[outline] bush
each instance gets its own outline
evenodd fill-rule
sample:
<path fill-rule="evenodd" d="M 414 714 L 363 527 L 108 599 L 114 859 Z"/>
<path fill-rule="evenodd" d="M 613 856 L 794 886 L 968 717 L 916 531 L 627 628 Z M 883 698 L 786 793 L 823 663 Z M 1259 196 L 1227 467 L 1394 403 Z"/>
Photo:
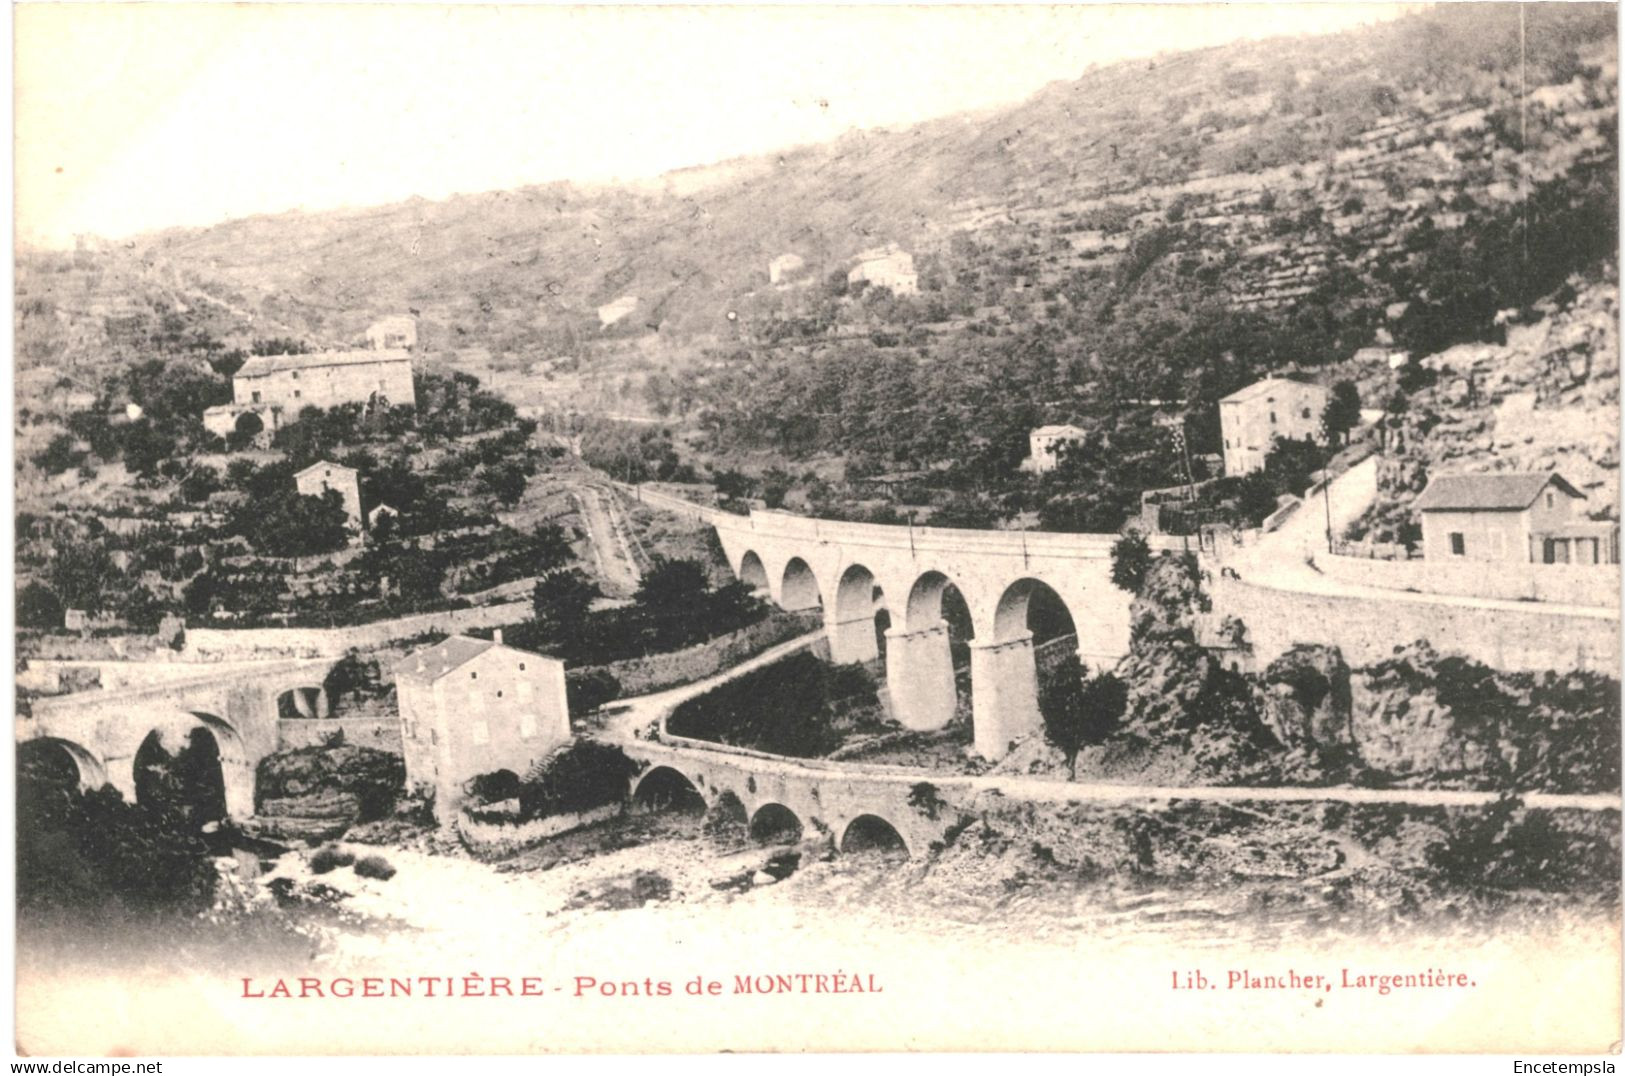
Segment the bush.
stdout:
<path fill-rule="evenodd" d="M 334 846 L 324 846 L 311 856 L 310 865 L 313 874 L 324 874 L 336 869 L 354 864 L 356 859 L 353 853 Z"/>
<path fill-rule="evenodd" d="M 638 766 L 617 747 L 588 740 L 577 740 L 538 765 L 527 775 L 519 790 L 522 821 L 566 813 L 579 813 L 622 801 L 627 795 L 630 780 L 638 771 Z"/>
<path fill-rule="evenodd" d="M 1150 568 L 1151 556 L 1149 545 L 1145 538 L 1137 534 L 1129 534 L 1117 540 L 1111 550 L 1111 577 L 1114 585 L 1132 594 L 1138 594 L 1143 587 L 1146 575 Z"/>
<path fill-rule="evenodd" d="M 566 675 L 567 708 L 572 717 L 594 712 L 618 697 L 621 691 L 621 684 L 612 674 L 602 669 L 570 669 Z"/>
<path fill-rule="evenodd" d="M 358 876 L 382 880 L 389 880 L 397 873 L 395 868 L 382 856 L 372 855 L 362 858 L 354 864 L 354 871 Z"/>

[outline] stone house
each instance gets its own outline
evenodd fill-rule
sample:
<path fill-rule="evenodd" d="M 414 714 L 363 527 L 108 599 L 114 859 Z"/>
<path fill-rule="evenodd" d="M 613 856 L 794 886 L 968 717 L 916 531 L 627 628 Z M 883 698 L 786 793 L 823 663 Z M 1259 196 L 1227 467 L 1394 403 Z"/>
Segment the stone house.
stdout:
<path fill-rule="evenodd" d="M 805 259 L 794 253 L 785 253 L 771 260 L 768 265 L 769 280 L 771 284 L 778 284 L 787 282 L 802 271 L 805 266 Z"/>
<path fill-rule="evenodd" d="M 1329 397 L 1327 390 L 1319 385 L 1283 378 L 1266 378 L 1219 400 L 1225 475 L 1236 476 L 1261 470 L 1276 439 L 1323 440 L 1322 419 Z"/>
<path fill-rule="evenodd" d="M 369 348 L 376 350 L 414 350 L 417 345 L 417 322 L 415 318 L 407 315 L 397 315 L 379 319 L 369 326 L 365 333 Z"/>
<path fill-rule="evenodd" d="M 848 272 L 848 284 L 854 284 L 860 281 L 868 281 L 873 287 L 886 286 L 896 295 L 918 295 L 918 278 L 912 255 L 894 244 L 865 251 L 856 256 L 854 266 Z"/>
<path fill-rule="evenodd" d="M 351 524 L 359 535 L 362 525 L 361 502 L 359 487 L 359 472 L 352 468 L 323 459 L 294 474 L 295 487 L 301 495 L 320 496 L 330 488 L 339 492 Z"/>
<path fill-rule="evenodd" d="M 1546 564 L 1618 564 L 1618 523 L 1588 520 L 1582 513 L 1583 494 L 1556 472 L 1434 476 L 1416 503 L 1422 522 L 1425 560 L 1434 561 L 1495 561 Z"/>
<path fill-rule="evenodd" d="M 394 668 L 408 787 L 434 792 L 436 815 L 443 825 L 452 822 L 468 781 L 480 775 L 507 769 L 520 777 L 571 736 L 564 662 L 503 645 L 500 630 L 491 641 L 457 635 L 405 657 Z"/>
<path fill-rule="evenodd" d="M 256 356 L 246 361 L 233 377 L 233 404 L 208 408 L 204 415 L 205 428 L 223 438 L 240 429 L 255 433 L 274 430 L 293 421 L 305 406 L 328 408 L 347 403 L 367 403 L 382 400 L 393 406 L 415 406 L 415 390 L 410 353 L 405 350 L 352 350 L 290 355 Z"/>
<path fill-rule="evenodd" d="M 1083 440 L 1087 435 L 1086 431 L 1076 426 L 1064 424 L 1052 424 L 1033 429 L 1029 435 L 1030 450 L 1026 468 L 1038 474 L 1052 472 L 1059 464 L 1062 445 Z"/>

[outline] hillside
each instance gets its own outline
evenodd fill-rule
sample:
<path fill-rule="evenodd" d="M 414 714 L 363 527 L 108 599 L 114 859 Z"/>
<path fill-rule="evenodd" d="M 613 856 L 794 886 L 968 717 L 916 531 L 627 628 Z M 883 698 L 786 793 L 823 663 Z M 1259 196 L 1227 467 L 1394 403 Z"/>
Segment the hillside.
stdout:
<path fill-rule="evenodd" d="M 1420 355 L 1495 336 L 1498 312 L 1531 304 L 1617 253 L 1617 40 L 1612 6 L 1458 4 L 1344 34 L 1246 43 L 1093 69 L 1012 107 L 677 173 L 631 189 L 584 189 L 561 184 L 321 214 L 289 213 L 155 235 L 110 248 L 20 258 L 19 362 L 53 369 L 168 354 L 205 355 L 272 335 L 340 345 L 384 312 L 416 311 L 428 356 L 487 372 L 515 403 L 673 418 L 720 456 L 763 450 L 791 460 L 831 454 L 873 469 L 970 461 L 973 484 L 1010 476 L 1030 425 L 1056 420 L 1120 424 L 1139 399 L 1181 400 L 1193 450 L 1217 448 L 1215 400 L 1266 371 L 1333 364 L 1385 336 Z M 914 255 L 920 295 L 847 289 L 844 271 L 854 253 L 891 242 Z M 795 286 L 769 286 L 767 262 L 789 252 L 805 259 L 807 273 Z M 1135 481 L 1171 481 L 1171 459 L 1142 469 Z M 599 307 L 633 299 L 628 315 L 602 325 Z"/>
<path fill-rule="evenodd" d="M 1612 266 L 1585 278 L 1580 277 L 1529 311 L 1527 323 L 1509 326 L 1504 343 L 1459 344 L 1426 359 L 1433 383 L 1410 394 L 1405 412 L 1389 418 L 1390 440 L 1378 471 L 1379 498 L 1354 531 L 1382 543 L 1399 541 L 1404 523 L 1419 525 L 1412 506 L 1432 474 L 1556 470 L 1586 495 L 1585 512 L 1593 518 L 1619 519 L 1619 316 L 1617 275 Z M 1368 381 L 1367 390 L 1374 395 L 1381 389 Z"/>

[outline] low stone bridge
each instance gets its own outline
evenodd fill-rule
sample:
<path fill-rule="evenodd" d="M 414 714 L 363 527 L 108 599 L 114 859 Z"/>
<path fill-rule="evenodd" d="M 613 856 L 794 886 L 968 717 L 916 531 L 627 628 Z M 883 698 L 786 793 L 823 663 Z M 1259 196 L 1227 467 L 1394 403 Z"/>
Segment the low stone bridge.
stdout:
<path fill-rule="evenodd" d="M 176 677 L 174 666 L 164 667 L 164 675 L 151 683 L 108 690 L 92 690 L 35 700 L 31 714 L 15 722 L 17 744 L 49 744 L 58 747 L 77 765 L 81 787 L 96 788 L 109 783 L 130 802 L 135 802 L 135 758 L 148 736 L 156 732 L 168 751 L 183 745 L 194 728 L 209 731 L 219 749 L 228 815 L 241 819 L 254 814 L 255 772 L 260 760 L 278 749 L 278 713 L 289 711 L 306 716 L 325 716 L 327 702 L 324 682 L 334 659 L 311 659 L 216 667 L 199 663 L 195 677 Z"/>
<path fill-rule="evenodd" d="M 830 522 L 774 512 L 753 512 L 748 518 L 714 511 L 707 515 L 736 574 L 788 610 L 821 609 L 834 662 L 864 662 L 879 657 L 876 614 L 887 611 L 885 662 L 892 712 L 905 727 L 923 730 L 943 727 L 954 714 L 956 694 L 943 599 L 950 585 L 961 594 L 971 616 L 971 687 L 976 749 L 987 759 L 1002 757 L 1012 742 L 1040 728 L 1033 637 L 1028 624 L 1029 602 L 1046 590 L 1067 609 L 1076 631 L 1079 659 L 1092 668 L 1110 667 L 1129 651 L 1129 595 L 1111 583 L 1110 551 L 1119 536 L 922 528 Z M 1185 549 L 1184 538 L 1151 537 L 1152 549 Z"/>
<path fill-rule="evenodd" d="M 754 832 L 773 831 L 812 834 L 816 829 L 828 832 L 841 852 L 900 843 L 910 856 L 924 855 L 956 819 L 954 813 L 911 804 L 915 787 L 931 778 L 929 774 L 875 773 L 852 764 L 823 768 L 758 753 L 695 749 L 681 744 L 630 740 L 615 740 L 628 756 L 646 766 L 632 782 L 632 803 L 648 806 L 666 806 L 691 788 L 713 809 L 727 792 L 738 798 Z"/>

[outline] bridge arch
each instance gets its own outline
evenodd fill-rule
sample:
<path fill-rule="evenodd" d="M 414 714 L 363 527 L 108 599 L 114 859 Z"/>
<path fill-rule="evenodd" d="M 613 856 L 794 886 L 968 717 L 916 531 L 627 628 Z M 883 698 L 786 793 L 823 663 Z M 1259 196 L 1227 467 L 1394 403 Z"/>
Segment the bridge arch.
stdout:
<path fill-rule="evenodd" d="M 973 714 L 976 749 L 985 759 L 1002 757 L 1014 741 L 1042 730 L 1043 724 L 1039 706 L 1039 646 L 1077 650 L 1078 624 L 1075 614 L 1055 588 L 1040 579 L 1028 576 L 1007 585 L 994 607 L 989 639 L 971 645 L 972 681 L 976 685 Z"/>
<path fill-rule="evenodd" d="M 660 811 L 673 810 L 682 813 L 703 812 L 706 808 L 705 798 L 693 782 L 679 770 L 668 766 L 655 766 L 639 778 L 632 792 L 632 802 L 635 808 L 647 811 Z"/>
<path fill-rule="evenodd" d="M 918 575 L 909 588 L 899 618 L 894 616 L 885 634 L 887 690 L 890 712 L 905 727 L 921 731 L 941 728 L 950 722 L 959 706 L 953 658 L 954 637 L 973 638 L 974 628 L 963 594 L 946 573 L 932 569 Z"/>
<path fill-rule="evenodd" d="M 771 588 L 768 572 L 761 558 L 755 551 L 747 550 L 742 557 L 736 574 L 738 579 L 756 592 L 769 593 Z"/>
<path fill-rule="evenodd" d="M 910 856 L 911 851 L 900 830 L 885 818 L 874 814 L 864 814 L 858 816 L 848 823 L 841 837 L 839 849 L 843 854 L 877 853 L 888 855 Z"/>
<path fill-rule="evenodd" d="M 799 842 L 805 830 L 801 820 L 791 809 L 777 802 L 768 802 L 759 807 L 751 817 L 750 834 L 753 839 L 760 843 L 786 844 Z"/>
<path fill-rule="evenodd" d="M 214 764 L 218 769 L 227 816 L 240 819 L 252 816 L 255 810 L 255 765 L 240 733 L 231 723 L 211 713 L 200 711 L 175 711 L 154 720 L 138 723 L 132 727 L 137 736 L 128 755 L 128 785 L 121 785 L 121 790 L 130 802 L 136 802 L 139 795 L 137 774 L 145 761 L 141 753 L 153 739 L 168 755 L 194 744 L 194 729 L 207 733 Z"/>
<path fill-rule="evenodd" d="M 37 737 L 18 744 L 19 762 L 24 752 L 52 752 L 71 763 L 76 773 L 76 782 L 80 790 L 87 792 L 99 789 L 108 783 L 108 775 L 104 760 L 84 746 L 73 741 L 56 737 Z"/>
<path fill-rule="evenodd" d="M 328 717 L 330 713 L 330 701 L 325 685 L 290 686 L 278 694 L 276 702 L 278 719 L 319 719 Z"/>
<path fill-rule="evenodd" d="M 876 615 L 885 611 L 884 593 L 879 586 L 875 576 L 865 565 L 855 563 L 847 567 L 837 583 L 833 609 L 826 619 L 826 630 L 829 641 L 832 663 L 870 662 L 878 658 L 882 651 Z"/>
<path fill-rule="evenodd" d="M 787 560 L 782 574 L 779 603 L 784 609 L 792 611 L 815 609 L 823 606 L 824 601 L 817 578 L 810 565 L 802 557 L 796 556 Z"/>

